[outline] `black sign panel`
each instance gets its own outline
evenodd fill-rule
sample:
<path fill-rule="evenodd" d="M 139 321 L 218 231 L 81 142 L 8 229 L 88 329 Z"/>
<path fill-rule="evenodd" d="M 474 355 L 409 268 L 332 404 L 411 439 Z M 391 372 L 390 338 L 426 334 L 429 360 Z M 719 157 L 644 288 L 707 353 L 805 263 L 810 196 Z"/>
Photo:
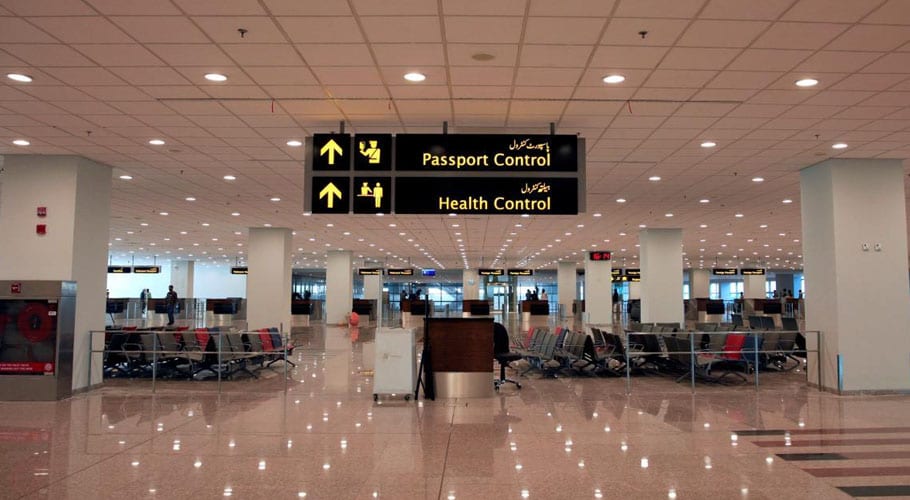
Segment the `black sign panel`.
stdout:
<path fill-rule="evenodd" d="M 477 270 L 480 276 L 504 276 L 504 269 L 500 268 L 482 268 Z"/>
<path fill-rule="evenodd" d="M 625 269 L 625 274 L 627 278 L 627 281 L 634 282 L 640 282 L 641 278 L 641 273 L 640 269 L 630 269 Z"/>
<path fill-rule="evenodd" d="M 134 266 L 132 271 L 136 274 L 160 274 L 160 266 Z"/>
<path fill-rule="evenodd" d="M 743 268 L 740 270 L 740 274 L 746 276 L 758 276 L 765 275 L 765 268 Z"/>
<path fill-rule="evenodd" d="M 612 257 L 612 253 L 608 251 L 590 251 L 589 254 L 589 259 L 592 261 L 609 261 Z"/>
<path fill-rule="evenodd" d="M 577 178 L 541 178 L 469 177 L 465 178 L 397 177 L 395 181 L 395 212 L 401 214 L 448 214 L 568 214 L 573 215 L 578 213 L 578 203 Z"/>
<path fill-rule="evenodd" d="M 391 177 L 354 177 L 354 181 L 353 188 L 354 192 L 353 201 L 353 212 L 358 214 L 391 213 L 392 188 Z"/>
<path fill-rule="evenodd" d="M 107 266 L 107 273 L 118 274 L 126 274 L 131 273 L 132 269 L 128 266 Z"/>
<path fill-rule="evenodd" d="M 346 171 L 350 170 L 351 160 L 351 139 L 350 135 L 344 134 L 313 134 L 313 155 L 312 170 L 317 171 L 331 170 L 340 171 Z"/>
<path fill-rule="evenodd" d="M 354 160 L 354 170 L 390 171 L 392 168 L 392 136 L 389 134 L 357 134 L 354 138 L 355 151 L 353 156 Z"/>
<path fill-rule="evenodd" d="M 629 280 L 629 277 L 624 275 L 618 274 L 614 274 L 611 278 L 612 283 L 616 283 L 625 282 Z M 640 278 L 636 278 L 639 279 L 640 282 Z"/>
<path fill-rule="evenodd" d="M 443 171 L 535 172 L 576 172 L 578 168 L 578 138 L 573 135 L 537 135 L 411 134 L 398 134 L 395 147 L 396 170 Z"/>
<path fill-rule="evenodd" d="M 712 275 L 723 276 L 728 276 L 737 275 L 737 268 L 712 268 Z"/>
<path fill-rule="evenodd" d="M 615 278 L 615 277 L 624 275 L 623 274 L 623 270 L 618 268 L 615 268 L 611 269 L 611 276 Z"/>
<path fill-rule="evenodd" d="M 533 276 L 533 269 L 524 269 L 512 268 L 507 270 L 508 276 Z"/>
<path fill-rule="evenodd" d="M 388 276 L 413 276 L 414 272 L 413 268 L 399 269 L 390 268 L 385 271 Z"/>
<path fill-rule="evenodd" d="M 382 270 L 379 268 L 360 268 L 358 271 L 358 275 L 363 276 L 374 276 L 382 275 Z"/>
<path fill-rule="evenodd" d="M 350 204 L 349 177 L 312 177 L 312 196 L 311 205 L 313 213 L 349 213 Z"/>
<path fill-rule="evenodd" d="M 246 266 L 234 266 L 236 267 L 231 267 L 231 274 L 234 275 L 247 275 L 248 273 L 248 267 Z"/>

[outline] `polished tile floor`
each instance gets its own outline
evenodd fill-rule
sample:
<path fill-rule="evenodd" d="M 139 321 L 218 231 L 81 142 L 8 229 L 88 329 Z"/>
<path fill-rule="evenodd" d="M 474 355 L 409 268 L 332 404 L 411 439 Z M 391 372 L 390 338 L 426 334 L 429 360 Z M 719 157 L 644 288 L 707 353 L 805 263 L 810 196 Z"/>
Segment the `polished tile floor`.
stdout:
<path fill-rule="evenodd" d="M 491 399 L 412 401 L 388 397 L 373 403 L 369 367 L 361 355 L 373 332 L 316 326 L 297 336 L 296 369 L 289 369 L 287 382 L 280 364 L 261 372 L 258 380 L 156 382 L 153 392 L 150 380 L 114 380 L 99 389 L 57 403 L 0 402 L 0 498 L 70 499 L 127 498 L 410 499 L 521 499 L 648 498 L 775 499 L 910 495 L 910 396 L 839 397 L 807 388 L 803 372 L 776 373 L 763 376 L 758 390 L 752 385 L 690 387 L 659 376 L 634 378 L 630 395 L 622 378 L 523 378 L 523 389 L 508 387 Z"/>

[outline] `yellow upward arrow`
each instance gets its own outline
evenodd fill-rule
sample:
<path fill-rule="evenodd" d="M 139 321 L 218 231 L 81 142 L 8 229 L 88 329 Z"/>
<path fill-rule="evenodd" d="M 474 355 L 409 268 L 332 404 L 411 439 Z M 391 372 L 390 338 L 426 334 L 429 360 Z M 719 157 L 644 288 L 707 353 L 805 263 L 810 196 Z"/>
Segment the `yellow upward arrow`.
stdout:
<path fill-rule="evenodd" d="M 324 156 L 328 153 L 328 165 L 335 165 L 335 153 L 342 157 L 343 151 L 341 147 L 334 139 L 330 139 L 320 150 L 320 156 Z"/>
<path fill-rule="evenodd" d="M 327 208 L 333 208 L 334 198 L 336 197 L 340 200 L 342 197 L 342 192 L 331 182 L 330 182 L 320 191 L 319 196 L 320 199 L 328 197 L 327 204 Z"/>

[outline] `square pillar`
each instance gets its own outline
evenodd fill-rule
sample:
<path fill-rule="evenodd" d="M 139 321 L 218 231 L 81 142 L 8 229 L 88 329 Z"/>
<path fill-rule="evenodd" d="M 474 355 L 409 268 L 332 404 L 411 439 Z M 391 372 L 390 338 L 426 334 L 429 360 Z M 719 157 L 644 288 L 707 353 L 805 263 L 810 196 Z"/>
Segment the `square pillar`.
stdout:
<path fill-rule="evenodd" d="M 347 314 L 351 312 L 353 303 L 353 279 L 352 256 L 351 251 L 328 251 L 326 261 L 326 286 L 325 319 L 327 325 L 343 323 Z"/>
<path fill-rule="evenodd" d="M 682 294 L 683 286 L 682 229 L 642 229 L 639 234 L 640 243 L 641 283 L 641 322 L 646 323 L 677 323 L 684 326 L 684 310 Z"/>
<path fill-rule="evenodd" d="M 561 311 L 562 317 L 570 317 L 572 314 L 572 307 L 573 303 L 576 298 L 577 286 L 576 262 L 558 262 L 557 269 L 558 301 Z M 548 297 L 552 290 L 549 290 Z"/>
<path fill-rule="evenodd" d="M 585 310 L 586 322 L 597 325 L 612 324 L 613 319 L 612 292 L 612 261 L 608 260 L 591 261 L 589 255 L 585 260 L 585 274 L 584 278 L 585 288 Z"/>
<path fill-rule="evenodd" d="M 249 228 L 247 289 L 247 322 L 249 330 L 282 326 L 287 333 L 291 327 L 291 248 L 292 234 L 289 228 Z"/>

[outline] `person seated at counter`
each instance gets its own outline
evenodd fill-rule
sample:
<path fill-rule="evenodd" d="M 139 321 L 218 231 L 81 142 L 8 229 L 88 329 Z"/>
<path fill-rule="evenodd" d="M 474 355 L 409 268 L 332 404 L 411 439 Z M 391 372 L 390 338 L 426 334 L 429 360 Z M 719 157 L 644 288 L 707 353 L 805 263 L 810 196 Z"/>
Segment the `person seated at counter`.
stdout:
<path fill-rule="evenodd" d="M 303 296 L 303 300 L 310 300 L 311 296 L 312 295 L 310 289 L 309 291 L 308 289 L 304 291 Z"/>
<path fill-rule="evenodd" d="M 545 289 L 542 289 L 540 295 L 540 300 L 543 301 L 548 301 L 548 295 Z"/>

